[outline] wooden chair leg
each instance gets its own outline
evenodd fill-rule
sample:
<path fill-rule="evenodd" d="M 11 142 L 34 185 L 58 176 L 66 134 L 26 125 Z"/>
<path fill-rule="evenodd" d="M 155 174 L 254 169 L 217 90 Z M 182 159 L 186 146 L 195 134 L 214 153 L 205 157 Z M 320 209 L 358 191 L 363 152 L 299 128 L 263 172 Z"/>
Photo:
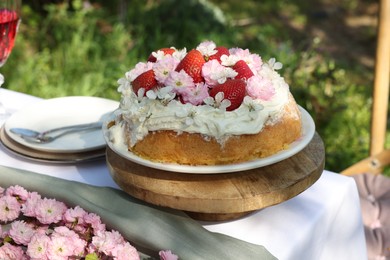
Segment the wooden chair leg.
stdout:
<path fill-rule="evenodd" d="M 371 157 L 384 149 L 386 132 L 389 89 L 390 67 L 390 0 L 381 0 L 380 3 L 378 29 L 378 34 L 376 56 L 375 78 L 374 83 L 373 99 L 372 116 L 371 129 L 370 152 Z"/>

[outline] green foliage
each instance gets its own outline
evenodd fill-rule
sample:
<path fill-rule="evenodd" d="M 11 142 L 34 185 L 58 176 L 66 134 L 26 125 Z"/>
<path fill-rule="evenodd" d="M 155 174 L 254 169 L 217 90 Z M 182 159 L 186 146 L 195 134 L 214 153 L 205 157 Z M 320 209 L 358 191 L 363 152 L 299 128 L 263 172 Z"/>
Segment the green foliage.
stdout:
<path fill-rule="evenodd" d="M 34 15 L 30 9 L 25 12 L 31 16 L 24 17 L 21 32 L 17 37 L 17 46 L 4 69 L 6 77 L 6 86 L 16 90 L 47 98 L 52 97 L 71 95 L 117 96 L 115 79 L 120 77 L 129 66 L 131 55 L 128 55 L 131 38 L 121 23 L 110 24 L 105 20 L 107 16 L 102 9 L 87 9 L 77 5 L 78 1 L 74 1 L 73 5 L 76 9 L 70 12 L 67 3 L 55 5 L 51 4 L 46 5 L 47 14 L 45 18 Z"/>
<path fill-rule="evenodd" d="M 33 5 L 25 4 L 23 12 L 23 20 L 14 50 L 8 62 L 0 71 L 6 76 L 5 88 L 27 93 L 46 98 L 73 95 L 88 95 L 119 99 L 116 81 L 137 62 L 146 59 L 151 52 L 159 48 L 171 46 L 193 48 L 201 41 L 208 39 L 229 47 L 239 46 L 260 54 L 265 61 L 274 56 L 285 65 L 282 72 L 299 104 L 308 110 L 316 121 L 316 127 L 326 146 L 326 168 L 338 172 L 368 155 L 368 149 L 370 94 L 364 84 L 353 81 L 357 73 L 357 69 L 325 55 L 318 50 L 319 39 L 303 38 L 304 34 L 294 31 L 292 27 L 299 27 L 307 22 L 303 10 L 309 3 L 298 5 L 289 1 L 217 1 L 195 0 L 183 1 L 173 0 L 149 1 L 139 0 L 127 1 L 119 0 L 112 2 L 96 1 L 91 4 L 79 0 L 56 2 L 47 1 L 38 11 Z M 291 17 L 292 26 L 279 17 Z"/>

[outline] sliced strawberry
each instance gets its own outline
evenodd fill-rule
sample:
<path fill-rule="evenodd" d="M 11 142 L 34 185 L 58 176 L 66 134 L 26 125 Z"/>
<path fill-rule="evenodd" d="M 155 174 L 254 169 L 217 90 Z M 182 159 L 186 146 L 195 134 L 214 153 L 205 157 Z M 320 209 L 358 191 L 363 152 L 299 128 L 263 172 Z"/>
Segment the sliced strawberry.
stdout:
<path fill-rule="evenodd" d="M 204 80 L 202 76 L 201 77 L 202 66 L 204 65 L 205 61 L 202 55 L 198 50 L 194 49 L 190 51 L 186 54 L 186 55 L 180 62 L 176 68 L 176 71 L 181 72 L 179 71 L 183 70 L 189 75 L 193 78 L 195 84 L 196 83 L 203 82 Z"/>
<path fill-rule="evenodd" d="M 239 74 L 234 78 L 237 79 L 242 79 L 246 80 L 255 75 L 253 73 L 246 62 L 242 60 L 239 60 L 233 67 L 233 69 Z"/>
<path fill-rule="evenodd" d="M 172 55 L 175 51 L 175 49 L 169 48 L 162 48 L 157 51 L 163 51 L 165 55 L 169 55 L 168 54 Z M 152 52 L 149 56 L 147 61 L 150 62 L 156 62 L 157 60 L 155 56 L 153 56 Z"/>
<path fill-rule="evenodd" d="M 155 75 L 152 69 L 147 71 L 139 75 L 131 84 L 133 88 L 133 90 L 137 95 L 139 89 L 144 88 L 145 90 L 144 96 L 146 93 L 146 92 L 158 86 L 158 83 L 156 79 L 155 80 Z"/>
<path fill-rule="evenodd" d="M 246 84 L 243 80 L 239 79 L 227 79 L 224 83 L 217 85 L 211 89 L 210 93 L 210 96 L 215 98 L 216 95 L 220 92 L 224 93 L 224 99 L 228 99 L 231 103 L 231 105 L 225 110 L 230 111 L 231 111 L 237 108 L 241 105 L 246 94 Z"/>
<path fill-rule="evenodd" d="M 207 60 L 211 60 L 215 59 L 219 61 L 220 63 L 221 61 L 220 59 L 222 55 L 226 55 L 228 56 L 230 55 L 229 51 L 226 47 L 220 46 L 219 46 L 215 48 L 217 51 L 217 53 L 210 56 L 209 56 Z"/>

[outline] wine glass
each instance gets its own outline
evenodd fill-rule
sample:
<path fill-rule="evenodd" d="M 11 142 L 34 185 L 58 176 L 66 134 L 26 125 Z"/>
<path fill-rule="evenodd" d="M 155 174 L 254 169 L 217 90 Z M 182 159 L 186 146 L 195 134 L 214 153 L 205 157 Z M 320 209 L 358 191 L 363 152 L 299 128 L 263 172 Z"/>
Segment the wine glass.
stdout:
<path fill-rule="evenodd" d="M 14 46 L 14 43 L 20 21 L 21 0 L 0 0 L 0 67 L 2 67 L 6 62 Z M 8 115 L 0 100 L 0 119 L 5 119 Z M 4 79 L 3 75 L 0 72 L 0 88 L 3 83 Z"/>

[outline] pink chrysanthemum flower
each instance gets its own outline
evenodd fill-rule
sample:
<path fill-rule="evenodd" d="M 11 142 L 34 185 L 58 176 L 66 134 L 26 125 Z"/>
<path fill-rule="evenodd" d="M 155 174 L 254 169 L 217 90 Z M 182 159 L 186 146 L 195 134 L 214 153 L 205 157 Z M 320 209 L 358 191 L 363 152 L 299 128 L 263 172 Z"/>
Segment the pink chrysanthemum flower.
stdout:
<path fill-rule="evenodd" d="M 177 66 L 179 63 L 180 62 L 176 59 L 172 57 L 168 57 L 155 63 L 153 67 L 153 72 L 154 70 L 156 80 L 164 85 L 166 85 L 166 81 L 169 76 L 170 72 L 174 70 Z"/>
<path fill-rule="evenodd" d="M 258 76 L 254 76 L 247 80 L 247 91 L 249 95 L 250 96 L 255 99 L 260 99 L 265 101 L 269 101 L 275 94 L 275 89 L 271 81 L 268 79 Z"/>
<path fill-rule="evenodd" d="M 133 247 L 130 243 L 126 242 L 127 243 L 120 244 L 115 247 L 112 251 L 112 255 L 114 256 L 116 260 L 139 260 L 140 258 L 138 252 L 135 247 Z"/>
<path fill-rule="evenodd" d="M 32 259 L 39 259 L 44 260 L 48 259 L 47 254 L 46 256 L 48 245 L 50 242 L 50 237 L 45 234 L 43 234 L 37 233 L 32 236 L 30 243 L 28 245 L 26 253 Z"/>
<path fill-rule="evenodd" d="M 170 250 L 165 250 L 167 251 L 160 251 L 159 254 L 161 260 L 177 260 L 179 259 L 177 255 L 173 254 Z"/>
<path fill-rule="evenodd" d="M 125 239 L 121 236 L 119 232 L 115 231 L 103 231 L 105 232 L 100 232 L 92 238 L 92 243 L 98 250 L 98 251 L 102 252 L 107 255 L 112 255 L 112 253 L 114 249 L 117 245 L 125 243 Z"/>
<path fill-rule="evenodd" d="M 74 238 L 78 238 L 78 237 L 77 233 L 65 226 L 59 226 L 54 228 L 54 233 L 53 231 L 52 237 L 63 237 Z"/>
<path fill-rule="evenodd" d="M 24 221 L 13 221 L 11 225 L 11 229 L 9 230 L 9 234 L 12 239 L 13 239 L 15 243 L 27 246 L 35 232 L 34 226 L 31 224 L 27 223 Z"/>
<path fill-rule="evenodd" d="M 125 73 L 126 79 L 131 82 L 141 74 L 144 72 L 148 71 L 148 70 L 152 69 L 154 63 L 150 62 L 144 63 L 146 62 L 138 62 L 135 67 L 131 70 Z"/>
<path fill-rule="evenodd" d="M 182 94 L 182 98 L 185 103 L 190 103 L 195 106 L 198 105 L 202 104 L 204 100 L 208 97 L 209 97 L 208 87 L 205 83 L 201 82 L 203 83 L 197 83 L 195 87 L 187 90 L 190 90 L 187 92 Z"/>
<path fill-rule="evenodd" d="M 216 44 L 212 41 L 205 41 L 201 43 L 200 43 L 196 48 L 203 56 L 208 57 L 213 55 L 217 53 L 216 46 Z"/>
<path fill-rule="evenodd" d="M 69 257 L 73 255 L 72 240 L 66 237 L 62 237 L 58 236 L 60 237 L 51 237 L 51 238 L 47 246 L 47 255 L 48 259 L 52 259 L 65 260 L 69 259 Z"/>
<path fill-rule="evenodd" d="M 9 243 L 6 243 L 0 247 L 0 259 L 5 259 L 3 260 L 10 259 L 10 260 L 13 259 L 22 260 L 27 259 L 27 258 L 22 248 L 18 246 L 15 246 Z"/>
<path fill-rule="evenodd" d="M 71 223 L 75 225 L 79 224 L 79 225 L 84 223 L 84 217 L 87 213 L 88 214 L 84 209 L 79 206 L 74 207 L 76 208 L 71 208 L 67 209 L 63 216 L 63 220 L 66 222 Z"/>
<path fill-rule="evenodd" d="M 22 206 L 22 210 L 21 208 L 22 213 L 26 216 L 33 217 L 35 217 L 35 210 L 38 204 L 41 200 L 41 195 L 36 192 L 29 192 L 28 195 L 28 197 L 24 204 Z"/>
<path fill-rule="evenodd" d="M 9 196 L 8 197 L 7 195 L 0 198 L 0 221 L 6 222 L 11 221 L 17 219 L 19 215 L 21 210 L 21 206 L 15 197 Z"/>
<path fill-rule="evenodd" d="M 92 227 L 94 235 L 95 235 L 106 230 L 106 227 L 104 223 L 102 223 L 100 216 L 94 213 L 88 213 L 88 214 L 84 216 L 84 222 Z"/>
<path fill-rule="evenodd" d="M 0 188 L 0 197 L 2 197 L 4 195 L 5 189 L 1 187 Z"/>
<path fill-rule="evenodd" d="M 222 65 L 216 60 L 215 59 L 207 62 L 203 65 L 202 70 L 202 75 L 204 78 L 207 85 L 211 86 L 215 86 L 215 85 L 224 83 L 227 79 L 228 78 L 234 78 L 238 73 L 231 68 L 230 67 L 226 67 Z"/>
<path fill-rule="evenodd" d="M 173 92 L 174 92 L 180 95 L 187 92 L 189 87 L 190 88 L 194 88 L 195 86 L 192 77 L 187 74 L 184 70 L 179 71 L 181 72 L 173 71 L 171 72 L 166 80 L 166 85 L 169 86 L 173 87 Z"/>
<path fill-rule="evenodd" d="M 229 50 L 230 56 L 233 56 L 237 58 L 237 60 L 244 60 L 248 65 L 251 70 L 254 74 L 255 75 L 257 75 L 260 70 L 263 63 L 261 57 L 257 54 L 253 54 L 247 49 L 236 48 L 232 48 L 230 49 Z"/>
<path fill-rule="evenodd" d="M 28 191 L 24 188 L 18 185 L 14 185 L 16 186 L 11 186 L 7 189 L 5 194 L 11 196 L 15 197 L 19 200 L 26 201 L 28 197 Z"/>
<path fill-rule="evenodd" d="M 67 209 L 66 205 L 62 202 L 58 201 L 54 199 L 50 199 L 44 198 L 39 202 L 35 211 L 36 215 L 36 218 L 43 224 L 49 224 L 56 223 L 62 220 L 62 216 L 65 212 Z"/>
<path fill-rule="evenodd" d="M 55 228 L 53 233 L 52 235 L 52 239 L 56 237 L 62 237 L 67 238 L 69 242 L 67 246 L 69 251 L 72 251 L 72 255 L 80 256 L 84 254 L 85 248 L 87 244 L 85 240 L 81 239 L 77 233 L 72 230 L 71 230 L 64 226 L 60 226 Z"/>

